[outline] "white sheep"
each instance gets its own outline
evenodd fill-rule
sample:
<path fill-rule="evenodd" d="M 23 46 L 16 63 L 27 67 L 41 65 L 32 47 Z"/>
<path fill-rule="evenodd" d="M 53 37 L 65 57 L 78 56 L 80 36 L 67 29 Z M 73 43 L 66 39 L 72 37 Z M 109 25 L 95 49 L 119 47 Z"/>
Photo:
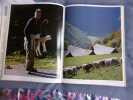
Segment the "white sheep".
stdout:
<path fill-rule="evenodd" d="M 47 35 L 43 37 L 40 36 L 40 34 L 32 35 L 34 34 L 30 35 L 31 39 L 31 45 L 33 49 L 34 49 L 37 56 L 42 55 L 40 48 L 41 44 L 43 48 L 43 53 L 46 52 L 47 52 L 46 45 L 46 43 L 47 41 L 52 39 L 51 35 Z M 26 40 L 27 42 L 26 37 L 24 37 L 24 47 L 25 51 L 27 48 L 26 44 L 27 46 L 27 44 Z"/>

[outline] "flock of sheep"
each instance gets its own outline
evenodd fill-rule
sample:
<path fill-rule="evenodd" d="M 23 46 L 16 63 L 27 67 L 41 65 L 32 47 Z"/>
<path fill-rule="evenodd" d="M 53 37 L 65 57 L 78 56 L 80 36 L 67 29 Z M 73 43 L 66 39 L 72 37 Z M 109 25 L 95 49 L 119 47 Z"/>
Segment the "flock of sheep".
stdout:
<path fill-rule="evenodd" d="M 76 75 L 77 75 L 78 72 L 82 69 L 87 73 L 88 73 L 93 69 L 103 67 L 107 67 L 115 65 L 120 66 L 122 63 L 122 58 L 118 59 L 117 57 L 114 57 L 110 58 L 104 59 L 96 61 L 95 61 L 91 63 L 85 64 L 78 66 L 70 66 L 66 68 L 63 69 L 63 74 L 65 78 L 71 78 Z"/>

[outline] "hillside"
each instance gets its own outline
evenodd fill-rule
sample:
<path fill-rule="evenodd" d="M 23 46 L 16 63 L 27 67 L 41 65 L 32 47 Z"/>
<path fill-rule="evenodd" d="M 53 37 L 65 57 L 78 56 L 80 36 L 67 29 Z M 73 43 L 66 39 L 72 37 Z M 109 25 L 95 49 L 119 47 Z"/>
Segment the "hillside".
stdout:
<path fill-rule="evenodd" d="M 67 44 L 77 46 L 83 48 L 88 48 L 96 41 L 101 39 L 98 37 L 86 35 L 88 34 L 82 31 L 76 27 L 68 23 L 66 23 L 65 26 L 65 43 L 69 43 Z"/>
<path fill-rule="evenodd" d="M 108 46 L 116 48 L 120 48 L 121 46 L 121 32 L 112 32 L 111 35 L 110 35 L 103 40 L 103 44 L 107 45 Z"/>

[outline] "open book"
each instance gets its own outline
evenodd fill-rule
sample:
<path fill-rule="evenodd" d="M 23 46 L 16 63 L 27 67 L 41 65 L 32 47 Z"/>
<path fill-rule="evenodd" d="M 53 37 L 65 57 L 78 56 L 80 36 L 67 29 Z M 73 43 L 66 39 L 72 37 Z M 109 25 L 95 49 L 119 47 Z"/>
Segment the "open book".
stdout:
<path fill-rule="evenodd" d="M 55 3 L 45 2 L 47 3 L 37 3 L 35 4 L 31 3 L 27 3 L 21 4 L 13 3 L 6 5 L 0 17 L 0 27 L 1 31 L 0 42 L 0 62 L 1 80 L 27 81 L 33 82 L 56 83 L 82 84 L 100 85 L 117 86 L 126 86 L 125 65 L 125 46 L 124 23 L 124 7 L 121 5 L 97 5 L 77 4 L 69 5 L 65 6 L 61 4 Z M 27 70 L 27 68 L 30 69 L 31 67 L 35 69 Z M 33 51 L 33 55 L 31 54 L 30 50 Z"/>

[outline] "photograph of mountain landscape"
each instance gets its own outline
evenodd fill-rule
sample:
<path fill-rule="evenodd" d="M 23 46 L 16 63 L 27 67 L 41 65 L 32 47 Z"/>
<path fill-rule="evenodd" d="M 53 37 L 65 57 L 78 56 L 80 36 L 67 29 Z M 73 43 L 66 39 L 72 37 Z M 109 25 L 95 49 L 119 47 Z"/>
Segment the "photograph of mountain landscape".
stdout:
<path fill-rule="evenodd" d="M 88 6 L 73 6 L 75 5 L 66 7 L 65 29 L 64 42 L 64 60 L 63 77 L 66 79 L 72 79 L 93 80 L 106 80 L 123 81 L 123 50 L 122 29 L 121 24 L 122 26 L 122 20 L 121 7 L 108 7 Z"/>

